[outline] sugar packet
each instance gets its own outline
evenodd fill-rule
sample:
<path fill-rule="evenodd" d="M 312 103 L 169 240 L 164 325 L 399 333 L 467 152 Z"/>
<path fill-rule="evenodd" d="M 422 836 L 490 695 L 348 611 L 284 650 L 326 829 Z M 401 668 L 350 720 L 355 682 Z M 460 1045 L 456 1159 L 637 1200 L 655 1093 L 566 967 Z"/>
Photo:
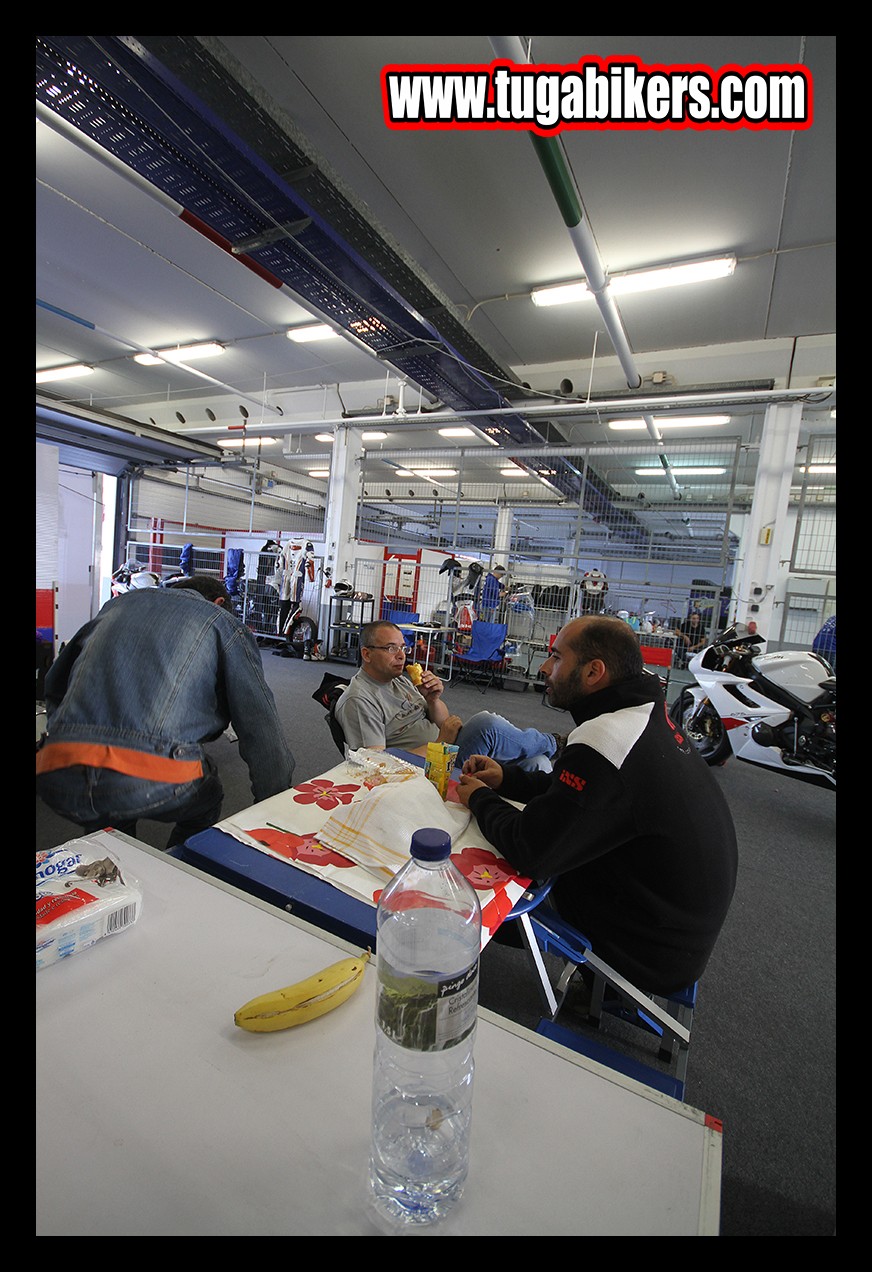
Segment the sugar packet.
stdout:
<path fill-rule="evenodd" d="M 103 938 L 121 932 L 136 922 L 141 912 L 142 894 L 139 882 L 127 870 L 123 872 L 119 861 L 107 846 L 105 836 L 100 835 L 84 836 L 49 850 L 36 853 L 36 966 L 38 970 L 90 947 Z"/>

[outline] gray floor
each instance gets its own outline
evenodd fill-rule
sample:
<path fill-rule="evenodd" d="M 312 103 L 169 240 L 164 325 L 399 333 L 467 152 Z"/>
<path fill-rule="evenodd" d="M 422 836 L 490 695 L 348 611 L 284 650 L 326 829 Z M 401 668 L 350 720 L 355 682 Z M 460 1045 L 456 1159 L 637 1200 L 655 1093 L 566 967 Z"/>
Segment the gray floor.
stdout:
<path fill-rule="evenodd" d="M 685 1100 L 724 1122 L 721 1235 L 834 1235 L 836 1222 L 835 1071 L 835 794 L 731 761 L 716 772 L 729 801 L 740 838 L 740 872 L 733 906 L 699 990 Z M 294 781 L 303 781 L 340 761 L 319 706 L 310 698 L 325 671 L 349 676 L 354 669 L 335 662 L 312 663 L 276 657 L 266 648 L 262 660 L 297 761 Z M 532 1028 L 539 1019 L 539 997 L 523 952 L 490 944 L 482 957 L 482 1004 Z M 495 710 L 520 725 L 567 733 L 570 718 L 545 706 L 538 692 L 489 689 L 484 695 L 469 685 L 448 686 L 445 701 L 465 719 L 479 709 Z M 226 785 L 225 816 L 253 802 L 246 772 L 235 745 L 224 737 L 210 747 Z M 37 848 L 52 847 L 76 836 L 77 830 L 37 801 Z M 169 828 L 157 823 L 141 822 L 138 837 L 157 847 L 165 846 Z M 677 672 L 670 687 L 670 702 L 685 676 Z"/>

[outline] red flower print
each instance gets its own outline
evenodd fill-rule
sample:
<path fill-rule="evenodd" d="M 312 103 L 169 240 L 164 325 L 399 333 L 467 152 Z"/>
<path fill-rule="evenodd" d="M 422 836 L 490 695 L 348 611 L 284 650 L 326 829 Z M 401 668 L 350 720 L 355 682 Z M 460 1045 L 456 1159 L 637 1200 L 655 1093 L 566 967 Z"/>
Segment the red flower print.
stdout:
<path fill-rule="evenodd" d="M 330 865 L 342 868 L 355 866 L 353 862 L 330 849 L 325 848 L 317 842 L 314 835 L 301 836 L 286 832 L 281 832 L 268 828 L 259 828 L 248 832 L 250 836 L 283 857 L 291 861 L 297 860 L 316 865 Z"/>
<path fill-rule="evenodd" d="M 330 865 L 344 868 L 348 867 L 353 868 L 355 863 L 332 849 L 322 846 L 317 839 L 313 839 L 304 845 L 297 854 L 296 859 L 314 865 Z"/>
<path fill-rule="evenodd" d="M 315 779 L 292 788 L 298 792 L 294 797 L 294 801 L 301 804 L 315 804 L 322 809 L 329 810 L 343 804 L 349 804 L 355 795 L 361 788 L 356 784 L 335 784 L 331 779 Z"/>
<path fill-rule="evenodd" d="M 482 909 L 482 925 L 493 935 L 511 911 L 514 905 L 504 891 L 495 895 Z"/>
<path fill-rule="evenodd" d="M 518 880 L 526 885 L 529 881 L 522 878 L 514 867 L 492 850 L 474 846 L 468 846 L 459 852 L 451 854 L 452 861 L 477 891 L 486 891 L 496 888 L 510 880 Z"/>

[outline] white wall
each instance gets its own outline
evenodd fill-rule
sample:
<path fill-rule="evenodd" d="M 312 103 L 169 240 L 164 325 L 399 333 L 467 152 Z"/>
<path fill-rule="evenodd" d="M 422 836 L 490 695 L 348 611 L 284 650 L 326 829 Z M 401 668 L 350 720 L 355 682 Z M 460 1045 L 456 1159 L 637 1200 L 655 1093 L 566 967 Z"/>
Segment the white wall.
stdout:
<path fill-rule="evenodd" d="M 107 518 L 110 532 L 114 516 L 115 478 L 63 465 L 59 461 L 58 447 L 45 443 L 36 444 L 36 589 L 57 587 L 54 638 L 55 651 L 95 614 L 108 596 L 112 556 L 107 557 L 103 544 Z M 108 498 L 109 507 L 104 510 L 104 497 Z"/>
<path fill-rule="evenodd" d="M 35 584 L 37 589 L 52 589 L 58 577 L 58 450 L 55 446 L 38 443 L 36 447 L 35 566 Z"/>
<path fill-rule="evenodd" d="M 61 466 L 58 475 L 58 606 L 56 636 L 57 647 L 72 637 L 92 616 L 95 583 L 102 528 L 102 508 L 99 502 L 99 478 L 95 474 Z"/>

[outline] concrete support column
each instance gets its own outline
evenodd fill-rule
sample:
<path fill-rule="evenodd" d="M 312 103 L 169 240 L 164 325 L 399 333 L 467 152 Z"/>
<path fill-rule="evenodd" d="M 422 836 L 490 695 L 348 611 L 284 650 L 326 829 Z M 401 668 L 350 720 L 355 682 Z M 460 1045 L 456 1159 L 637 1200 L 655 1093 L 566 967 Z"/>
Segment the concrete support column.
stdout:
<path fill-rule="evenodd" d="M 493 553 L 493 563 L 509 567 L 509 557 L 511 545 L 513 518 L 513 510 L 511 506 L 505 505 L 498 508 L 497 513 Z"/>
<path fill-rule="evenodd" d="M 738 622 L 756 621 L 760 634 L 768 639 L 777 640 L 780 624 L 774 605 L 782 561 L 790 558 L 792 524 L 788 514 L 790 493 L 802 414 L 802 403 L 770 405 L 766 410 L 753 499 L 744 535 L 744 556 L 734 589 L 737 599 L 735 617 Z"/>
<path fill-rule="evenodd" d="M 353 582 L 355 532 L 358 501 L 360 490 L 360 467 L 358 462 L 363 450 L 360 431 L 346 428 L 337 428 L 333 442 L 325 522 L 324 565 L 331 568 L 333 583 L 344 579 Z M 322 604 L 319 631 L 327 633 L 329 601 L 332 589 L 322 591 Z"/>

